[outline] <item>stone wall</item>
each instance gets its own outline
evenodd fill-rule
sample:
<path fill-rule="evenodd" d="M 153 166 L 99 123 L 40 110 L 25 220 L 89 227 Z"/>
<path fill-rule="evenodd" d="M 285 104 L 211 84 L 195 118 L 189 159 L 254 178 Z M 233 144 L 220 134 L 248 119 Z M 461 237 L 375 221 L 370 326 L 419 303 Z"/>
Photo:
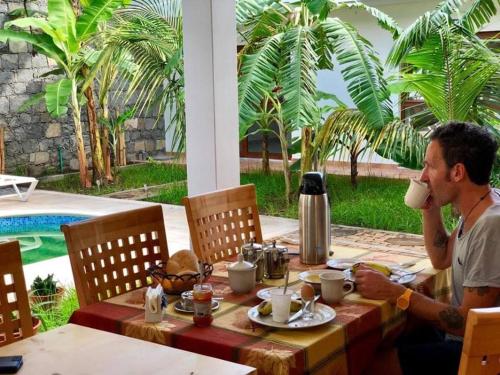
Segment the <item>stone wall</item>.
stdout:
<path fill-rule="evenodd" d="M 78 170 L 78 163 L 72 118 L 70 114 L 59 118 L 53 118 L 47 113 L 44 102 L 21 112 L 17 110 L 23 102 L 31 96 L 42 91 L 44 83 L 53 81 L 55 77 L 40 78 L 41 75 L 55 68 L 54 64 L 41 54 L 33 53 L 31 46 L 21 42 L 10 42 L 6 44 L 0 43 L 0 127 L 5 127 L 6 168 L 8 173 L 38 175 L 60 171 L 59 153 L 61 154 L 64 170 Z M 151 118 L 140 118 L 127 121 L 126 143 L 128 160 L 139 159 L 163 150 L 165 146 L 163 120 L 154 127 L 155 121 Z M 0 0 L 0 28 L 7 19 L 8 12 L 23 6 L 22 0 Z M 28 8 L 46 10 L 46 0 L 27 1 Z M 85 122 L 84 129 L 84 136 L 88 157 L 90 152 L 89 141 Z M 81 114 L 85 121 L 85 108 Z"/>

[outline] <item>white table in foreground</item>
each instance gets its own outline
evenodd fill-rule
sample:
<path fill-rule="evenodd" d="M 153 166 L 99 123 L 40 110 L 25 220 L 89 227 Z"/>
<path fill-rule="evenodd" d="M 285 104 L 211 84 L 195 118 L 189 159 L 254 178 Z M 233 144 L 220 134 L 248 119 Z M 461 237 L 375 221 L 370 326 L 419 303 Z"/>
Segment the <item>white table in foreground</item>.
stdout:
<path fill-rule="evenodd" d="M 48 374 L 70 375 L 90 374 L 94 375 L 107 374 L 163 374 L 195 375 L 252 374 L 256 373 L 254 368 L 226 361 L 140 340 L 72 324 L 69 324 L 58 328 L 0 348 L 0 356 L 22 355 L 24 363 L 17 375 L 43 375 Z"/>

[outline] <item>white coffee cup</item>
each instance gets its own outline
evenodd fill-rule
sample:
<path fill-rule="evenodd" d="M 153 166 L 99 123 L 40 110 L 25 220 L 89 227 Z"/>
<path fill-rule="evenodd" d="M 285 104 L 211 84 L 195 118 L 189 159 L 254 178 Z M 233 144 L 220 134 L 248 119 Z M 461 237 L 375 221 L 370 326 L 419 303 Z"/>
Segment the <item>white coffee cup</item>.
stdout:
<path fill-rule="evenodd" d="M 354 290 L 354 282 L 345 279 L 345 274 L 341 271 L 329 271 L 329 272 L 320 274 L 321 286 L 321 295 L 324 301 L 329 304 L 333 303 L 337 303 L 341 301 L 344 297 L 346 295 Z"/>
<path fill-rule="evenodd" d="M 406 205 L 412 208 L 418 209 L 423 207 L 430 193 L 427 183 L 421 181 L 416 179 L 411 179 L 410 184 L 405 196 L 404 201 Z"/>
<path fill-rule="evenodd" d="M 294 292 L 291 290 L 287 290 L 286 294 L 283 294 L 283 289 L 274 289 L 270 291 L 271 296 L 272 310 L 272 315 L 273 321 L 283 323 L 287 321 L 289 317 L 290 313 L 291 297 Z"/>

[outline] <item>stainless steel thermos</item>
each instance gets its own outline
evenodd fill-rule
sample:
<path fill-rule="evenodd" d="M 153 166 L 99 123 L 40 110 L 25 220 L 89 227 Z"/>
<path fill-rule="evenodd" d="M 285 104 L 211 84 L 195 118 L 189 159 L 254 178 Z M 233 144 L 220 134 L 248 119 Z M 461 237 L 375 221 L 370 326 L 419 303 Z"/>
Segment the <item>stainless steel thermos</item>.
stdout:
<path fill-rule="evenodd" d="M 329 252 L 331 239 L 330 214 L 330 210 L 328 198 L 322 174 L 318 172 L 308 172 L 303 175 L 300 188 L 299 205 L 300 261 L 305 264 L 322 264 L 326 263 Z"/>

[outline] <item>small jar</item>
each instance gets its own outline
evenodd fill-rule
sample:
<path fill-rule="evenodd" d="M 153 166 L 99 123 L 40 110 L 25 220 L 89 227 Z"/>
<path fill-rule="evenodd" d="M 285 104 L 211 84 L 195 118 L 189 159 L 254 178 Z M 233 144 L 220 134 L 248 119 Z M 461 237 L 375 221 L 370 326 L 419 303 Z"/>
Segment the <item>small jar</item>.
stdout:
<path fill-rule="evenodd" d="M 199 327 L 205 327 L 210 326 L 213 320 L 212 313 L 212 300 L 213 292 L 212 285 L 208 283 L 201 284 L 195 284 L 193 288 L 193 308 L 194 312 L 193 319 L 195 325 Z"/>

